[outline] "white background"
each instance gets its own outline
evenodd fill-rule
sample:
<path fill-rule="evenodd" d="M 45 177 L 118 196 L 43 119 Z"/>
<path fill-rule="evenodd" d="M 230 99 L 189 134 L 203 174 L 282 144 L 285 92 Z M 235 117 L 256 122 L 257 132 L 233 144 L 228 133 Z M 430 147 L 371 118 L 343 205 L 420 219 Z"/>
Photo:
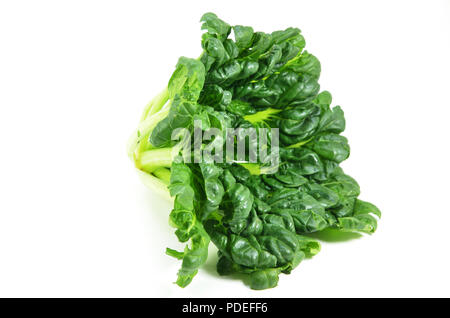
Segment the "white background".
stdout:
<path fill-rule="evenodd" d="M 450 296 L 450 195 L 449 191 L 450 39 L 450 1 L 228 1 L 1 1 L 0 9 L 0 296 L 52 296 L 219 297 L 330 297 Z M 217 257 L 213 248 L 209 260 L 189 287 L 182 289 L 173 284 L 180 263 L 164 254 L 165 247 L 180 247 L 167 221 L 171 206 L 142 185 L 126 155 L 125 144 L 135 128 L 145 104 L 166 84 L 179 56 L 197 57 L 200 53 L 200 16 L 210 10 L 231 24 L 245 24 L 266 32 L 291 26 L 300 27 L 307 41 L 307 49 L 318 57 L 322 64 L 321 87 L 333 93 L 333 104 L 340 104 L 346 113 L 347 125 L 346 133 L 353 151 L 343 168 L 361 184 L 363 199 L 376 203 L 384 213 L 374 236 L 341 242 L 325 242 L 318 256 L 304 262 L 290 275 L 281 275 L 279 286 L 272 290 L 252 291 L 239 280 L 219 277 L 214 270 Z"/>

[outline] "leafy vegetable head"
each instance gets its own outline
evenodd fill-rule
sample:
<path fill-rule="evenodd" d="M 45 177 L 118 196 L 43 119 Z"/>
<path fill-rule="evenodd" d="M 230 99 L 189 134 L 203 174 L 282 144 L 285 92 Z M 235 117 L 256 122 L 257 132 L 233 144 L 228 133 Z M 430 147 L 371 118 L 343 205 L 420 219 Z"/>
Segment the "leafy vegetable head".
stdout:
<path fill-rule="evenodd" d="M 182 264 L 178 274 L 177 284 L 182 287 L 187 286 L 207 259 L 209 241 L 213 242 L 219 253 L 217 269 L 221 275 L 241 273 L 246 275 L 248 284 L 255 290 L 276 287 L 280 273 L 290 273 L 304 258 L 314 256 L 320 249 L 320 244 L 306 235 L 329 228 L 373 234 L 381 213 L 373 204 L 358 199 L 360 188 L 355 180 L 344 173 L 338 165 L 349 157 L 350 149 L 347 138 L 340 134 L 345 130 L 344 113 L 339 106 L 331 107 L 332 98 L 328 91 L 320 91 L 319 80 L 321 69 L 319 60 L 304 49 L 306 41 L 298 28 L 289 28 L 271 33 L 255 32 L 252 27 L 239 25 L 231 26 L 212 13 L 205 13 L 201 19 L 203 34 L 201 40 L 202 53 L 198 59 L 181 57 L 165 90 L 154 98 L 145 109 L 141 122 L 129 145 L 129 155 L 145 176 L 148 184 L 159 184 L 168 190 L 174 199 L 174 206 L 169 218 L 179 241 L 188 243 L 183 252 L 167 248 L 167 254 L 181 260 Z M 277 142 L 272 129 L 278 129 L 280 146 L 276 152 L 279 156 L 274 169 L 269 169 L 265 161 L 252 162 L 252 152 L 237 160 L 234 151 L 242 145 L 246 148 L 271 149 Z M 267 136 L 259 132 L 253 137 L 246 134 L 246 129 L 262 128 L 272 130 Z M 180 135 L 192 137 L 193 144 L 178 141 Z M 207 151 L 209 160 L 198 160 L 198 154 Z M 238 129 L 236 134 L 230 134 L 230 129 Z M 209 137 L 198 140 L 197 135 Z M 232 149 L 233 155 L 223 152 Z M 185 155 L 185 149 L 194 151 Z"/>

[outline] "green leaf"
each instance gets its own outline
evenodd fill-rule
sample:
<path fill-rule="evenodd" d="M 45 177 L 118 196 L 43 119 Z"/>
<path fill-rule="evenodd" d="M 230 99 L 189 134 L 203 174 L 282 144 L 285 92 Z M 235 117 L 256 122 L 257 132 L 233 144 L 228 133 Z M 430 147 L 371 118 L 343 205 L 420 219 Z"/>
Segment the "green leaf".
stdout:
<path fill-rule="evenodd" d="M 271 269 L 259 270 L 254 272 L 250 274 L 250 288 L 254 289 L 255 290 L 261 290 L 276 287 L 278 283 L 280 270 L 275 268 Z"/>
<path fill-rule="evenodd" d="M 194 207 L 195 206 L 196 190 L 194 185 L 192 172 L 186 164 L 174 163 L 172 168 L 170 184 L 169 188 L 171 195 L 175 197 L 174 208 L 170 214 L 170 223 L 177 229 L 176 234 L 181 242 L 186 242 L 190 240 L 191 247 L 186 246 L 184 253 L 178 252 L 168 248 L 165 253 L 182 260 L 182 266 L 178 273 L 178 278 L 176 283 L 181 287 L 187 286 L 198 272 L 198 268 L 206 261 L 208 253 L 209 237 L 203 228 L 203 225 L 198 221 Z"/>
<path fill-rule="evenodd" d="M 236 44 L 239 48 L 241 50 L 243 50 L 251 46 L 253 38 L 253 28 L 248 26 L 235 25 L 233 28 Z"/>
<path fill-rule="evenodd" d="M 381 218 L 381 212 L 376 206 L 371 203 L 357 199 L 355 203 L 354 210 L 354 215 L 373 214 Z"/>
<path fill-rule="evenodd" d="M 156 125 L 150 137 L 150 143 L 155 147 L 167 147 L 173 145 L 172 136 L 173 131 L 178 128 L 185 128 L 190 126 L 193 122 L 193 116 L 200 111 L 201 107 L 197 104 L 197 100 L 203 87 L 205 76 L 205 70 L 202 63 L 195 60 L 182 57 L 180 58 L 176 69 L 169 82 L 169 95 L 172 99 L 172 104 L 168 115 Z"/>
<path fill-rule="evenodd" d="M 350 148 L 348 144 L 347 138 L 343 136 L 331 133 L 320 135 L 314 139 L 308 147 L 309 147 L 318 154 L 325 159 L 333 161 L 339 163 L 343 161 L 349 157 L 350 152 Z"/>
<path fill-rule="evenodd" d="M 228 36 L 230 32 L 231 28 L 227 23 L 219 19 L 216 14 L 209 12 L 210 13 L 206 13 L 201 17 L 200 21 L 203 22 L 201 29 L 206 31 L 210 34 L 216 37 L 221 41 L 225 40 Z"/>

